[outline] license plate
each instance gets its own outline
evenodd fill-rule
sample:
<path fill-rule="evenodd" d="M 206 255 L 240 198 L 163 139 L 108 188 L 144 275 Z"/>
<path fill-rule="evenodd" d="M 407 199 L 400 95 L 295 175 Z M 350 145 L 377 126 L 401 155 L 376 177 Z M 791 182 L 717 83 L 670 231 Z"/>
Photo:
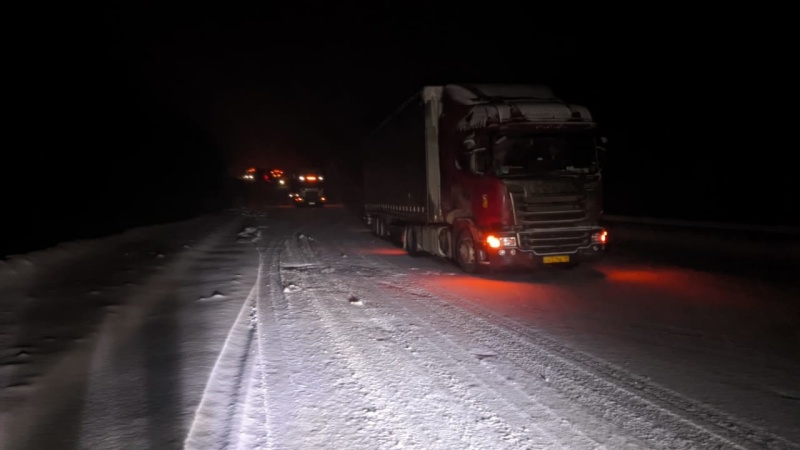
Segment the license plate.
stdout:
<path fill-rule="evenodd" d="M 543 263 L 547 264 L 554 263 L 567 263 L 571 260 L 570 259 L 569 255 L 559 255 L 555 256 L 544 256 L 543 259 Z"/>
<path fill-rule="evenodd" d="M 309 205 L 315 205 L 315 202 L 309 202 Z"/>

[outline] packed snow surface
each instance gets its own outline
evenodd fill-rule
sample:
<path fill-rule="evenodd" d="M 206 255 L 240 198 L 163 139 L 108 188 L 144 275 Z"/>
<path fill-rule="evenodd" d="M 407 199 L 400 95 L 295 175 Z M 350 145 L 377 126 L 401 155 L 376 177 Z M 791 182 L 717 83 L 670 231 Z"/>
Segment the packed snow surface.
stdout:
<path fill-rule="evenodd" d="M 797 448 L 800 395 L 796 287 L 736 275 L 699 271 L 653 262 L 633 254 L 613 254 L 596 268 L 467 277 L 446 261 L 431 257 L 412 258 L 394 244 L 373 236 L 341 207 L 318 210 L 271 209 L 229 212 L 168 225 L 137 229 L 105 239 L 69 243 L 41 252 L 18 256 L 0 265 L 0 384 L 0 449 L 65 448 L 397 449 Z"/>

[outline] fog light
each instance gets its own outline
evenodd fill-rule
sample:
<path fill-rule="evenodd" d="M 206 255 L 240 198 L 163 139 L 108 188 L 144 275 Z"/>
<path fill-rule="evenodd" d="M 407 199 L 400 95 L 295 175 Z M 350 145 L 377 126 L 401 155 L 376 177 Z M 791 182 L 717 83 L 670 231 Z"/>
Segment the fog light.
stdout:
<path fill-rule="evenodd" d="M 500 256 L 504 256 L 506 252 L 506 251 L 502 249 L 498 251 L 498 253 Z"/>
<path fill-rule="evenodd" d="M 501 241 L 496 237 L 492 235 L 488 235 L 486 239 L 486 243 L 492 248 L 499 248 L 501 245 Z"/>

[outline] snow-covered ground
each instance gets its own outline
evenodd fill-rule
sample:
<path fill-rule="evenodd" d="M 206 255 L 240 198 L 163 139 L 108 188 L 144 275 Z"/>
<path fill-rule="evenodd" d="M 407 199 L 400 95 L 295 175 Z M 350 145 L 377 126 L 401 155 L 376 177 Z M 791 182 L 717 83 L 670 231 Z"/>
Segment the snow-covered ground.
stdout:
<path fill-rule="evenodd" d="M 0 267 L 0 448 L 300 448 L 481 448 L 800 448 L 800 312 L 797 287 L 731 275 L 657 264 L 621 251 L 593 269 L 468 277 L 447 262 L 431 257 L 413 258 L 376 237 L 340 207 L 319 210 L 267 209 L 259 212 L 235 211 L 175 224 L 139 229 L 105 239 L 73 243 L 15 258 Z"/>

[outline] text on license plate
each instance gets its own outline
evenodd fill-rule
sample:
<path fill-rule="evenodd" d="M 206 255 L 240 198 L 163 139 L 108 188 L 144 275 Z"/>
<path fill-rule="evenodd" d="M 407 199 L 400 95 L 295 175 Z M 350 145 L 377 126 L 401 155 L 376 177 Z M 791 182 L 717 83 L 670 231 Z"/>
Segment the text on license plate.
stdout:
<path fill-rule="evenodd" d="M 544 256 L 543 259 L 543 263 L 547 264 L 552 263 L 567 263 L 571 260 L 570 259 L 569 255 L 557 255 L 553 256 Z"/>

